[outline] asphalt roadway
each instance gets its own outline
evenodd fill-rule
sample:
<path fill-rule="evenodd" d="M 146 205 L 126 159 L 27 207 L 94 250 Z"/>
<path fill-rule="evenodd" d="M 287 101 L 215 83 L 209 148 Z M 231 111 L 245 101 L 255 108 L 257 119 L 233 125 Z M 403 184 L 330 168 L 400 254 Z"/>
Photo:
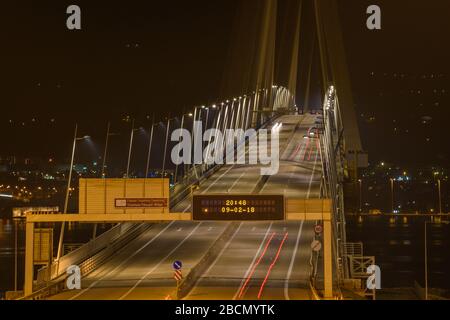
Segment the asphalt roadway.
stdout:
<path fill-rule="evenodd" d="M 311 252 L 310 245 L 314 235 L 313 222 L 242 222 L 234 231 L 233 235 L 217 258 L 203 275 L 186 299 L 231 299 L 256 300 L 310 299 L 308 285 Z M 183 261 L 183 275 L 188 274 L 189 270 L 198 263 L 207 250 L 227 226 L 226 222 L 176 222 L 155 225 L 131 242 L 106 262 L 82 280 L 82 290 L 65 292 L 51 298 L 59 300 L 71 299 L 94 300 L 122 300 L 126 299 L 141 300 L 172 299 L 176 284 L 172 263 L 176 260 Z M 280 130 L 280 169 L 278 174 L 271 177 L 261 186 L 260 166 L 238 165 L 225 165 L 201 185 L 197 193 L 206 194 L 283 194 L 288 198 L 317 198 L 320 194 L 321 163 L 318 140 L 314 138 L 305 138 L 316 121 L 316 116 L 310 115 L 290 116 L 280 117 L 277 121 L 283 124 Z M 174 208 L 174 212 L 189 212 L 191 208 L 191 199 L 184 199 Z"/>

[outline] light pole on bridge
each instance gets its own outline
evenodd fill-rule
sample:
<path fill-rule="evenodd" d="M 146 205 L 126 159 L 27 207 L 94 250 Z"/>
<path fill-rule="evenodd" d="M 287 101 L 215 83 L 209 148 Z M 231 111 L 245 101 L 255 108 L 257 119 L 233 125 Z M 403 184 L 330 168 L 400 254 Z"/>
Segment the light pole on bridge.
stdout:
<path fill-rule="evenodd" d="M 391 211 L 394 215 L 395 212 L 394 203 L 394 184 L 395 180 L 392 178 L 390 178 L 391 194 Z"/>
<path fill-rule="evenodd" d="M 75 130 L 72 149 L 71 163 L 70 164 L 69 173 L 65 198 L 63 214 L 67 214 L 68 209 L 69 195 L 70 195 L 72 175 L 74 163 L 74 158 L 76 149 L 76 145 L 77 141 L 85 140 L 90 138 L 89 136 L 85 136 L 80 138 L 77 137 L 78 133 L 78 124 L 75 125 Z M 63 222 L 61 228 L 58 247 L 57 256 L 56 260 L 58 263 L 58 269 L 59 267 L 59 261 L 61 257 L 62 253 L 63 240 L 64 236 L 65 226 L 65 222 Z"/>
<path fill-rule="evenodd" d="M 151 128 L 150 132 L 149 143 L 148 149 L 146 167 L 145 176 L 146 180 L 148 177 L 150 165 L 151 156 L 153 140 L 154 135 L 155 121 L 155 115 L 153 115 Z"/>

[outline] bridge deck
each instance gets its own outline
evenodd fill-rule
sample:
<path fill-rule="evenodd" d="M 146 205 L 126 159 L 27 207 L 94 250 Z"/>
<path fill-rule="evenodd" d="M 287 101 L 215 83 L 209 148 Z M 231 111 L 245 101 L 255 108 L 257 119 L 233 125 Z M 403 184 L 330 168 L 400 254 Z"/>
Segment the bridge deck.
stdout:
<path fill-rule="evenodd" d="M 263 281 L 267 276 L 266 290 L 263 290 L 262 299 L 309 299 L 307 285 L 309 277 L 310 244 L 314 234 L 312 222 L 242 222 L 217 259 L 205 273 L 186 299 L 228 299 L 239 298 L 239 293 L 246 282 L 241 299 L 256 299 Z M 52 297 L 54 299 L 164 299 L 176 288 L 171 264 L 175 260 L 182 260 L 184 264 L 183 271 L 185 275 L 200 259 L 208 248 L 224 230 L 226 224 L 218 222 L 172 222 L 174 223 L 156 225 L 124 248 L 114 257 L 83 280 L 83 290 L 68 292 Z M 302 116 L 285 116 L 278 119 L 283 125 L 280 134 L 281 160 L 279 173 L 271 177 L 261 186 L 260 166 L 226 165 L 202 184 L 198 193 L 213 193 L 248 194 L 252 193 L 277 194 L 284 193 L 286 197 L 303 198 L 312 198 L 319 197 L 321 171 L 320 158 L 315 139 L 309 140 L 304 138 L 310 128 L 314 126 L 316 117 L 311 115 Z M 173 210 L 177 212 L 189 212 L 191 208 L 190 199 L 184 199 Z M 273 266 L 268 275 L 272 262 Z"/>

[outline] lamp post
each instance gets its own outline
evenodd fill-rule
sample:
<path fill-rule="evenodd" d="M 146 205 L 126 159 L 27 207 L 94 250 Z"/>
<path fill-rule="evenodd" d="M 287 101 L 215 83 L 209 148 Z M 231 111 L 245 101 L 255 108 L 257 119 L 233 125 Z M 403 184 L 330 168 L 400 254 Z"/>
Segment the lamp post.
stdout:
<path fill-rule="evenodd" d="M 134 130 L 135 121 L 133 118 L 132 123 L 132 127 L 130 137 L 129 149 L 128 156 L 127 166 L 126 170 L 126 174 L 125 178 L 129 179 L 129 171 L 131 159 L 131 155 L 133 142 L 135 129 Z"/>
<path fill-rule="evenodd" d="M 163 157 L 162 174 L 162 179 L 164 179 L 165 175 L 165 171 L 166 157 L 167 153 L 168 143 L 170 128 L 170 123 L 173 119 L 168 118 L 167 123 L 166 136 L 165 141 L 165 145 Z"/>
<path fill-rule="evenodd" d="M 155 121 L 155 117 L 153 114 L 153 116 L 149 141 L 148 152 L 147 158 L 146 169 L 145 178 L 147 179 L 148 177 L 150 165 L 151 156 L 153 139 L 154 133 Z"/>
<path fill-rule="evenodd" d="M 358 180 L 359 186 L 359 211 L 361 214 L 363 210 L 362 209 L 362 201 L 363 203 L 362 198 L 362 179 L 360 179 Z"/>
<path fill-rule="evenodd" d="M 184 128 L 185 120 L 186 115 L 184 114 L 183 113 L 181 124 L 180 130 L 180 134 L 178 142 L 180 142 L 180 141 L 182 137 L 182 132 Z M 178 170 L 179 166 L 178 162 L 180 161 L 177 161 L 175 172 L 174 181 L 174 183 L 175 185 L 178 181 Z M 181 146 L 179 146 L 178 150 L 178 154 L 177 155 L 179 160 L 180 155 L 180 152 Z"/>
<path fill-rule="evenodd" d="M 109 142 L 109 137 L 113 135 L 110 132 L 111 123 L 108 121 L 107 125 L 107 129 L 105 141 L 105 145 L 103 157 L 102 162 L 102 166 L 101 177 L 102 179 L 106 179 L 106 161 L 108 148 Z M 92 239 L 94 240 L 96 239 L 98 224 L 94 224 Z M 106 201 L 106 187 L 105 189 L 105 203 Z M 106 210 L 106 202 L 105 205 L 105 214 L 107 213 Z"/>
<path fill-rule="evenodd" d="M 391 194 L 391 211 L 393 214 L 395 210 L 394 207 L 394 179 L 392 178 L 390 178 Z"/>
<path fill-rule="evenodd" d="M 69 197 L 71 186 L 72 175 L 74 163 L 74 159 L 76 148 L 76 142 L 90 138 L 89 136 L 85 136 L 81 138 L 77 138 L 78 130 L 78 126 L 76 123 L 75 128 L 73 143 L 71 161 L 67 186 L 64 205 L 64 209 L 63 214 L 67 214 L 68 207 Z M 59 266 L 59 261 L 62 253 L 62 249 L 65 227 L 65 222 L 63 222 L 62 225 L 60 233 L 58 248 L 57 257 L 56 261 L 58 262 L 58 268 Z"/>
<path fill-rule="evenodd" d="M 109 141 L 110 131 L 110 122 L 108 122 L 107 126 L 107 130 L 105 142 L 105 146 L 103 158 L 102 165 L 102 172 L 101 177 L 104 178 L 106 177 L 105 172 L 106 162 L 107 150 Z"/>
<path fill-rule="evenodd" d="M 443 213 L 442 206 L 442 200 L 441 185 L 441 181 L 442 180 L 438 179 L 438 187 L 439 203 L 439 213 L 441 214 Z"/>

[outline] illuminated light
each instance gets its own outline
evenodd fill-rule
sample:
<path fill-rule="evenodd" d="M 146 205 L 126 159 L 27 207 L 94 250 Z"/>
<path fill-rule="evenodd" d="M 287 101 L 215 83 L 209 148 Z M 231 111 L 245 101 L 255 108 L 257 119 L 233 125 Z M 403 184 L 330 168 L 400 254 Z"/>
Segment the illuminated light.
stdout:
<path fill-rule="evenodd" d="M 286 233 L 280 245 L 274 260 L 273 261 L 269 268 L 265 278 L 260 288 L 260 290 L 258 294 L 258 299 L 261 299 L 262 294 L 265 286 L 272 270 L 275 265 L 279 259 L 280 254 L 283 247 L 288 237 L 288 233 Z"/>
<path fill-rule="evenodd" d="M 268 240 L 264 249 L 257 262 L 254 264 L 252 269 L 250 273 L 245 282 L 241 288 L 239 296 L 240 299 L 243 295 L 245 290 L 255 271 L 257 266 L 258 266 L 265 255 L 271 242 L 275 236 L 275 233 L 273 233 L 269 240 Z"/>
<path fill-rule="evenodd" d="M 0 197 L 5 198 L 13 198 L 13 195 L 5 194 L 0 194 Z"/>
<path fill-rule="evenodd" d="M 273 131 L 275 131 L 279 130 L 282 126 L 282 124 L 280 123 L 276 123 L 272 128 Z"/>

